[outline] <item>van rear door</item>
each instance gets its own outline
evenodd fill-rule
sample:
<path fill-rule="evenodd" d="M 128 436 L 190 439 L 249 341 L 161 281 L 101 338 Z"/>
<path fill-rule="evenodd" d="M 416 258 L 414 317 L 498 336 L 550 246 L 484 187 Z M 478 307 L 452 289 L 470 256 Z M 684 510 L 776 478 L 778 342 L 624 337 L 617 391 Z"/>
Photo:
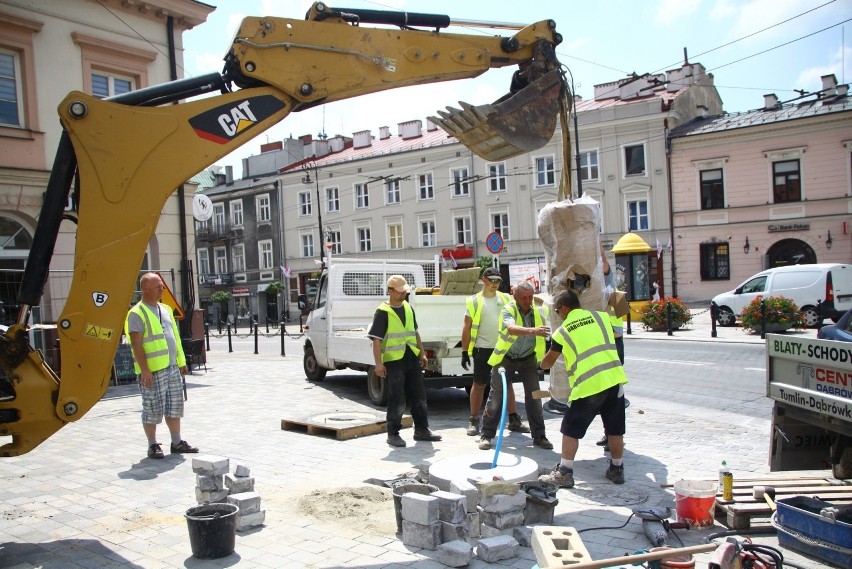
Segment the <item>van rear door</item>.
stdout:
<path fill-rule="evenodd" d="M 831 283 L 833 290 L 835 310 L 841 314 L 852 308 L 852 265 L 842 265 L 831 269 Z"/>

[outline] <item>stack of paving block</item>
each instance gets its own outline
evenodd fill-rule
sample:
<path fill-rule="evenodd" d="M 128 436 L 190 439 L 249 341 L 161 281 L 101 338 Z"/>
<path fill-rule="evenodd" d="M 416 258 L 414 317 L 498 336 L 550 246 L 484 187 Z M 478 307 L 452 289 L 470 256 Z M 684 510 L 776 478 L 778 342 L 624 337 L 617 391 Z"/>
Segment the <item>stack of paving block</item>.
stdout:
<path fill-rule="evenodd" d="M 515 526 L 525 526 L 525 509 L 527 501 L 527 494 L 522 491 L 517 483 L 501 481 L 491 481 L 479 484 L 480 497 L 479 502 L 481 521 L 481 536 L 486 538 L 500 536 L 513 536 Z"/>
<path fill-rule="evenodd" d="M 239 510 L 237 514 L 237 531 L 241 531 L 262 525 L 265 520 L 265 510 L 260 510 L 260 496 L 254 489 L 255 478 L 251 477 L 249 467 L 243 464 L 235 464 L 233 473 L 229 473 L 230 460 L 226 458 L 213 456 L 201 456 L 192 459 L 192 465 L 193 471 L 196 475 L 196 499 L 199 504 L 221 502 L 227 502 L 238 506 Z"/>

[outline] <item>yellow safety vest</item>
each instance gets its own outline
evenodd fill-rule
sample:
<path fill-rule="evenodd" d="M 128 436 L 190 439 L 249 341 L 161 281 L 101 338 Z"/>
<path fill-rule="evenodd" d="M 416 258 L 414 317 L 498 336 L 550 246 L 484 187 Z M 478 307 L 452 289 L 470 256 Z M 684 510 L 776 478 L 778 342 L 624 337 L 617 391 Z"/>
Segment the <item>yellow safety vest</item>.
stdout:
<path fill-rule="evenodd" d="M 149 371 L 154 372 L 162 370 L 168 367 L 170 362 L 168 344 L 159 317 L 152 312 L 143 302 L 139 302 L 130 309 L 125 324 L 125 336 L 130 339 L 129 324 L 129 313 L 135 313 L 140 317 L 145 325 L 142 341 L 142 345 Z M 177 363 L 179 368 L 186 365 L 185 356 L 180 341 L 180 337 L 178 329 L 173 318 L 171 318 L 177 353 Z M 141 374 L 141 368 L 134 358 L 134 370 L 137 375 Z M 172 309 L 165 305 L 160 305 L 162 309 L 171 311 Z"/>
<path fill-rule="evenodd" d="M 560 327 L 553 335 L 553 340 L 561 346 L 571 388 L 570 401 L 600 393 L 611 387 L 628 381 L 617 353 L 613 331 L 607 313 L 578 309 L 571 311 Z"/>
<path fill-rule="evenodd" d="M 622 337 L 623 335 L 624 322 L 623 318 L 616 315 L 613 307 L 608 305 L 607 310 L 609 317 L 611 326 L 612 326 L 615 337 Z"/>
<path fill-rule="evenodd" d="M 472 356 L 475 345 L 482 314 L 482 308 L 484 304 L 483 300 L 483 293 L 479 292 L 467 298 L 467 313 L 470 317 L 472 321 L 470 332 L 470 340 L 468 350 L 468 354 Z M 500 301 L 501 308 L 513 300 L 510 295 L 497 290 L 497 296 Z"/>
<path fill-rule="evenodd" d="M 404 325 L 396 312 L 387 302 L 381 304 L 378 308 L 388 313 L 388 326 L 384 337 L 381 342 L 383 363 L 401 360 L 405 353 L 406 348 L 410 347 L 414 354 L 419 356 L 420 351 L 417 346 L 413 309 L 407 301 L 403 301 L 403 307 L 405 311 L 406 321 Z"/>
<path fill-rule="evenodd" d="M 502 361 L 506 354 L 517 338 L 517 336 L 510 335 L 501 315 L 499 323 L 499 335 L 493 352 L 488 361 L 489 366 L 497 366 Z M 509 311 L 513 313 L 515 323 L 519 325 L 523 325 L 523 317 L 518 307 L 516 302 L 512 302 L 503 307 L 503 311 Z M 546 347 L 544 338 L 538 335 L 535 340 L 535 353 L 536 361 L 539 362 L 543 359 Z M 534 315 L 534 326 L 537 327 L 545 325 L 540 308 L 532 304 L 531 309 Z"/>

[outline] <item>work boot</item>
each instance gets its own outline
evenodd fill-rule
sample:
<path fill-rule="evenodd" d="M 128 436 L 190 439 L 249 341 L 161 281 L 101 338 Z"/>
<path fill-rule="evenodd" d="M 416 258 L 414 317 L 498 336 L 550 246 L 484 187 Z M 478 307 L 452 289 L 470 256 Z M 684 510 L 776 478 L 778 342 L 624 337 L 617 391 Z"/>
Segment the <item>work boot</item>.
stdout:
<path fill-rule="evenodd" d="M 610 464 L 605 474 L 605 476 L 615 484 L 625 484 L 624 472 L 623 464 L 616 466 L 610 460 Z"/>
<path fill-rule="evenodd" d="M 423 428 L 421 429 L 415 428 L 413 438 L 416 441 L 422 441 L 437 442 L 442 440 L 442 436 L 432 432 L 427 428 Z"/>
<path fill-rule="evenodd" d="M 509 431 L 515 432 L 526 433 L 530 433 L 529 427 L 523 424 L 520 417 L 517 413 L 513 413 L 509 415 L 508 427 L 507 427 Z"/>
<path fill-rule="evenodd" d="M 550 450 L 553 449 L 553 444 L 548 440 L 546 436 L 542 435 L 538 437 L 534 437 L 533 442 L 534 445 L 546 450 Z"/>
<path fill-rule="evenodd" d="M 483 435 L 480 439 L 478 446 L 479 450 L 487 450 L 491 449 L 492 443 L 491 445 L 492 438 Z"/>
<path fill-rule="evenodd" d="M 476 436 L 479 432 L 479 417 L 475 416 L 471 416 L 469 425 L 467 428 L 467 436 Z"/>
<path fill-rule="evenodd" d="M 406 441 L 400 437 L 398 433 L 390 435 L 389 433 L 387 440 L 387 444 L 393 447 L 406 447 L 407 445 Z"/>
<path fill-rule="evenodd" d="M 555 484 L 563 488 L 572 488 L 574 485 L 573 470 L 564 467 L 560 464 L 557 464 L 551 473 L 539 476 L 538 481 Z"/>

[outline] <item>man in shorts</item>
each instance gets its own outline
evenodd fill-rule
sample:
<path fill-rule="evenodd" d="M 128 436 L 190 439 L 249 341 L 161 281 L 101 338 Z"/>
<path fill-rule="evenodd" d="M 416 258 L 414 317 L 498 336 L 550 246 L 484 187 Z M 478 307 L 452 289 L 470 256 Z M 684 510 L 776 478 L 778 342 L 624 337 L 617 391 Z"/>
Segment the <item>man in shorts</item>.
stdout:
<path fill-rule="evenodd" d="M 561 460 L 550 474 L 539 476 L 540 481 L 553 483 L 565 488 L 574 487 L 573 466 L 580 439 L 584 437 L 589 426 L 597 415 L 601 415 L 609 443 L 611 458 L 606 477 L 616 484 L 624 484 L 623 452 L 624 448 L 623 437 L 625 430 L 624 386 L 627 380 L 616 349 L 614 334 L 608 313 L 581 309 L 577 294 L 567 289 L 554 298 L 554 310 L 563 322 L 553 334 L 551 348 L 541 363 L 542 369 L 550 369 L 561 354 L 564 358 L 571 388 L 568 405 L 560 430 L 563 435 L 562 442 Z"/>

